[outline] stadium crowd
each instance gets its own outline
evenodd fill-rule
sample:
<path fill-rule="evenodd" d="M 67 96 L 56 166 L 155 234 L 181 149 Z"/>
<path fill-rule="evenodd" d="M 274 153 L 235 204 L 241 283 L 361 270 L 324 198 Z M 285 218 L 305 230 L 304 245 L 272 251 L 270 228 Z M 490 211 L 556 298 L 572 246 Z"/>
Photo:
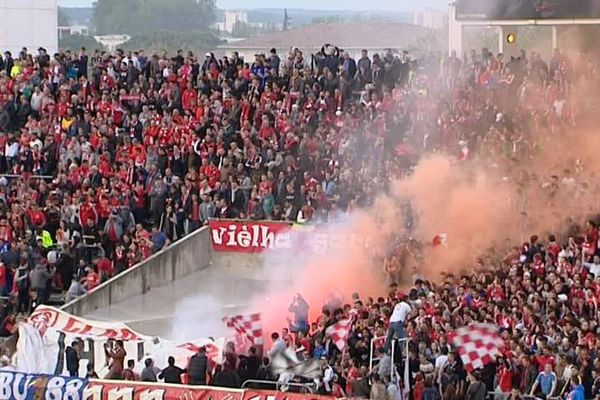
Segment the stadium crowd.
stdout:
<path fill-rule="evenodd" d="M 140 52 L 64 52 L 50 56 L 42 47 L 34 58 L 26 49 L 13 57 L 8 51 L 0 61 L 0 229 L 1 248 L 0 291 L 15 300 L 15 312 L 27 313 L 33 304 L 47 303 L 51 292 L 62 292 L 71 300 L 207 223 L 209 218 L 230 218 L 284 220 L 306 223 L 335 220 L 339 215 L 370 204 L 378 193 L 388 190 L 389 180 L 408 175 L 421 152 L 437 150 L 456 155 L 457 161 L 475 157 L 492 157 L 508 170 L 522 159 L 535 156 L 536 144 L 528 132 L 544 129 L 559 135 L 580 123 L 585 107 L 568 95 L 574 87 L 588 85 L 599 73 L 592 61 L 570 58 L 557 50 L 548 64 L 535 52 L 507 60 L 486 50 L 463 57 L 428 55 L 412 60 L 406 52 L 369 55 L 365 50 L 357 61 L 331 44 L 313 56 L 294 49 L 281 57 L 274 49 L 247 62 L 236 54 L 218 59 L 210 52 L 202 59 L 180 50 L 175 57 Z M 391 361 L 386 331 L 411 338 L 410 375 L 412 399 L 483 399 L 490 390 L 502 398 L 530 395 L 595 398 L 600 391 L 596 309 L 600 274 L 597 224 L 592 220 L 587 228 L 571 229 L 570 234 L 531 239 L 499 263 L 482 261 L 482 271 L 464 276 L 448 276 L 442 285 L 418 280 L 407 295 L 394 290 L 379 299 L 357 298 L 342 310 L 327 309 L 307 332 L 273 336 L 276 343 L 303 348 L 307 355 L 324 360 L 324 392 L 377 399 L 394 398 L 394 384 L 390 381 Z M 501 357 L 482 371 L 467 376 L 446 338 L 451 330 L 475 321 L 492 321 L 500 326 L 508 347 Z M 235 387 L 247 377 L 271 378 L 265 363 L 255 356 L 239 358 L 233 354 L 212 383 Z M 346 351 L 341 353 L 323 331 L 354 307 L 359 311 Z M 7 336 L 14 332 L 15 316 L 5 307 L 0 335 Z M 401 259 L 391 254 L 384 264 L 393 281 L 401 267 Z M 371 338 L 377 338 L 378 367 L 368 372 Z"/>

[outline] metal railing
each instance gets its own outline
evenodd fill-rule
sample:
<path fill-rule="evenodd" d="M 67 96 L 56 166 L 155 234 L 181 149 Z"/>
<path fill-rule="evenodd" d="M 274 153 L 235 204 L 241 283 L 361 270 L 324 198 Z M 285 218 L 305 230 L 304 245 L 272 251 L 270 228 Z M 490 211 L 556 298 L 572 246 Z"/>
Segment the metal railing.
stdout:
<path fill-rule="evenodd" d="M 509 393 L 494 391 L 492 391 L 487 393 L 487 398 L 490 400 L 505 400 L 509 398 L 511 394 Z M 542 400 L 542 398 L 535 396 L 529 395 L 519 394 L 519 398 L 525 400 Z M 553 396 L 549 397 L 546 397 L 546 400 L 559 400 L 562 398 L 559 396 Z"/>
<path fill-rule="evenodd" d="M 394 359 L 395 361 L 396 343 L 400 346 L 399 350 L 400 352 L 400 356 L 404 356 L 405 370 L 409 364 L 409 347 L 410 339 L 411 338 L 407 337 L 399 339 L 395 339 L 391 341 L 391 362 L 390 379 L 391 383 L 395 381 L 395 372 L 396 374 Z M 403 371 L 403 376 L 406 371 Z M 403 352 L 403 346 L 404 348 L 404 355 Z"/>
<path fill-rule="evenodd" d="M 9 174 L 0 174 L 0 177 L 3 177 L 9 179 L 25 179 L 23 178 L 32 179 L 42 179 L 47 180 L 54 179 L 54 176 L 50 175 L 29 175 Z"/>
<path fill-rule="evenodd" d="M 241 389 L 246 389 L 249 384 L 253 384 L 264 385 L 274 387 L 276 391 L 280 391 L 281 387 L 289 387 L 296 388 L 300 389 L 300 393 L 306 393 L 315 394 L 315 385 L 310 383 L 303 384 L 299 383 L 289 382 L 290 383 L 285 383 L 277 381 L 259 380 L 254 380 L 250 379 L 252 380 L 247 380 L 242 383 Z"/>
<path fill-rule="evenodd" d="M 375 342 L 382 339 L 385 339 L 385 336 L 379 336 L 371 339 L 370 344 L 370 352 L 369 367 L 369 371 L 371 371 L 372 370 L 374 365 L 376 365 L 380 359 L 379 357 L 375 357 Z"/>

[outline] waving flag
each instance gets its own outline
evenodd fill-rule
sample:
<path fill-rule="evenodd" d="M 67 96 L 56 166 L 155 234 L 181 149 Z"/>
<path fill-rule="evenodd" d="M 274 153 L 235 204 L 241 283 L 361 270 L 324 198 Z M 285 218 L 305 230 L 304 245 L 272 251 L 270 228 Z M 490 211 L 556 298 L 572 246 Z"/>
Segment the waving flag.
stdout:
<path fill-rule="evenodd" d="M 500 336 L 496 326 L 488 324 L 474 324 L 469 326 L 458 329 L 449 335 L 449 341 L 457 350 L 462 360 L 466 370 L 470 372 L 483 367 L 487 364 L 493 361 L 493 357 L 498 354 L 505 344 Z"/>
<path fill-rule="evenodd" d="M 309 379 L 316 379 L 322 376 L 320 361 L 316 359 L 310 359 L 303 361 L 299 361 L 295 352 L 291 349 L 287 348 L 274 354 L 270 363 L 271 370 L 275 376 L 285 373 L 289 373 L 295 376 L 303 377 Z"/>
<path fill-rule="evenodd" d="M 447 246 L 447 234 L 442 232 L 443 233 L 440 233 L 433 238 L 432 243 L 433 247 L 446 246 Z"/>
<path fill-rule="evenodd" d="M 347 318 L 339 321 L 334 324 L 330 326 L 326 329 L 326 335 L 329 336 L 340 351 L 344 352 L 347 346 L 348 338 L 351 331 L 354 323 L 357 317 L 357 313 L 354 309 Z"/>
<path fill-rule="evenodd" d="M 258 314 L 242 315 L 224 317 L 223 320 L 229 328 L 235 330 L 238 334 L 243 335 L 254 345 L 263 345 L 263 335 L 261 314 L 257 313 Z"/>

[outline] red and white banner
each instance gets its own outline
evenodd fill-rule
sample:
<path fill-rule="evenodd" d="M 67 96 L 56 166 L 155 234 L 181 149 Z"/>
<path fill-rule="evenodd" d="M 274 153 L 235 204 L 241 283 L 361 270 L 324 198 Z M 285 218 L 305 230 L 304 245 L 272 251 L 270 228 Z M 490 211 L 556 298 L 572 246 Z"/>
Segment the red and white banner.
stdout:
<path fill-rule="evenodd" d="M 187 386 L 181 385 L 153 384 L 147 384 L 134 382 L 116 381 L 100 381 L 92 380 L 84 391 L 83 400 L 244 400 L 244 391 L 242 390 Z"/>
<path fill-rule="evenodd" d="M 212 246 L 215 251 L 250 253 L 260 253 L 267 250 L 289 250 L 294 249 L 313 252 L 318 254 L 333 250 L 342 250 L 352 247 L 368 247 L 368 239 L 361 234 L 350 232 L 340 226 L 324 226 L 302 225 L 283 222 L 242 221 L 222 220 L 211 220 L 209 224 Z"/>
<path fill-rule="evenodd" d="M 199 387 L 180 385 L 156 384 L 149 384 L 138 382 L 91 380 L 84 392 L 83 400 L 330 400 L 331 397 L 317 395 L 282 392 L 266 390 L 240 389 L 224 389 L 213 387 Z"/>
<path fill-rule="evenodd" d="M 66 368 L 65 349 L 76 339 L 82 339 L 83 347 L 80 354 L 81 358 L 79 376 L 85 376 L 87 365 L 92 363 L 100 377 L 105 376 L 108 372 L 104 346 L 108 339 L 123 340 L 127 360 L 132 359 L 136 362 L 136 372 L 141 372 L 145 359 L 152 358 L 157 365 L 167 365 L 167 357 L 175 356 L 177 365 L 186 366 L 188 360 L 201 346 L 205 347 L 209 358 L 218 363 L 220 361 L 225 338 L 214 340 L 201 338 L 188 343 L 180 344 L 159 338 L 142 335 L 130 329 L 127 325 L 116 322 L 105 322 L 88 320 L 74 316 L 52 307 L 39 306 L 24 323 L 19 324 L 19 338 L 17 345 L 16 368 L 21 372 L 57 375 L 68 375 Z"/>
<path fill-rule="evenodd" d="M 331 400 L 332 397 L 318 395 L 284 392 L 263 390 L 259 390 L 245 389 L 243 396 L 243 400 Z"/>
<path fill-rule="evenodd" d="M 142 96 L 138 94 L 137 95 L 133 94 L 135 95 L 121 95 L 120 97 L 120 101 L 140 101 Z"/>

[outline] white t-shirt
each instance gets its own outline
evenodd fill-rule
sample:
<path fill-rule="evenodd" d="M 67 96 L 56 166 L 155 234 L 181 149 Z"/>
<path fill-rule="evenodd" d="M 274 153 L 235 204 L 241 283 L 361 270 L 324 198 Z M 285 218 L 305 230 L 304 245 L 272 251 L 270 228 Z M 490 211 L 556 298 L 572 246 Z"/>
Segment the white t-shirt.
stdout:
<path fill-rule="evenodd" d="M 278 339 L 274 341 L 269 354 L 271 358 L 272 357 L 276 354 L 282 351 L 286 350 L 286 343 L 280 338 L 278 338 Z"/>
<path fill-rule="evenodd" d="M 439 370 L 443 370 L 448 362 L 448 356 L 446 355 L 439 355 L 436 359 L 435 364 L 435 368 Z"/>
<path fill-rule="evenodd" d="M 588 268 L 590 273 L 596 278 L 596 277 L 600 276 L 600 264 L 590 263 L 583 263 L 584 267 Z"/>
<path fill-rule="evenodd" d="M 563 380 L 567 381 L 572 377 L 573 373 L 574 366 L 573 365 L 569 365 L 564 369 L 563 374 Z"/>
<path fill-rule="evenodd" d="M 446 355 L 440 355 L 436 358 L 435 363 L 435 368 L 438 373 L 437 379 L 438 383 L 441 383 L 442 372 L 447 364 L 448 364 L 448 356 Z"/>
<path fill-rule="evenodd" d="M 40 110 L 43 97 L 43 95 L 40 91 L 40 93 L 35 93 L 35 91 L 32 95 L 31 100 L 31 108 L 36 111 L 38 111 Z"/>
<path fill-rule="evenodd" d="M 411 311 L 411 308 L 409 304 L 403 301 L 395 305 L 394 309 L 391 316 L 390 317 L 390 322 L 404 322 Z"/>
<path fill-rule="evenodd" d="M 334 377 L 334 371 L 332 367 L 331 366 L 327 366 L 324 371 L 323 376 L 323 384 L 324 382 L 325 389 L 328 393 L 331 392 L 331 387 Z"/>

